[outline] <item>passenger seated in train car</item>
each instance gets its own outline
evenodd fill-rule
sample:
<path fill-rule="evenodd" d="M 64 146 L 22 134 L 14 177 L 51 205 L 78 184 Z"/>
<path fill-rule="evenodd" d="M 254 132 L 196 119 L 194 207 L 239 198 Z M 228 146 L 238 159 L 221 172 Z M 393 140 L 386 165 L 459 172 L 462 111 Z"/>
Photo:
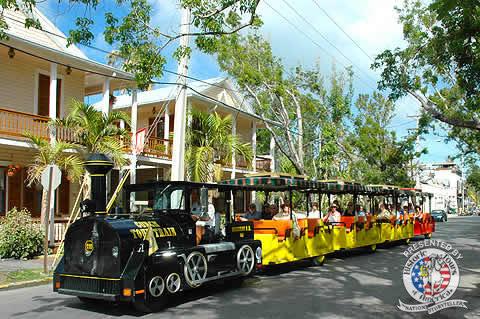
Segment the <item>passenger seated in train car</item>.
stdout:
<path fill-rule="evenodd" d="M 355 215 L 353 202 L 349 202 L 347 205 L 347 209 L 344 211 L 342 215 L 345 216 L 353 216 Z"/>
<path fill-rule="evenodd" d="M 414 207 L 412 203 L 409 203 L 408 206 L 408 213 L 410 214 L 414 214 L 415 212 L 415 211 Z"/>
<path fill-rule="evenodd" d="M 322 215 L 320 211 L 319 210 L 319 204 L 317 202 L 313 202 L 312 205 L 311 211 L 309 213 L 308 218 L 314 219 L 317 218 L 322 218 Z"/>
<path fill-rule="evenodd" d="M 246 213 L 241 217 L 240 218 L 241 221 L 245 221 L 258 219 L 262 219 L 262 213 L 258 211 L 257 212 L 256 205 L 253 203 L 251 203 L 248 208 L 247 213 Z"/>
<path fill-rule="evenodd" d="M 422 208 L 418 205 L 416 206 L 415 207 L 415 213 L 414 218 L 418 220 L 422 219 L 423 215 L 423 213 Z"/>
<path fill-rule="evenodd" d="M 392 215 L 391 211 L 385 208 L 385 204 L 384 203 L 380 203 L 379 206 L 379 211 L 377 216 L 377 220 L 384 221 L 390 221 L 390 219 Z"/>
<path fill-rule="evenodd" d="M 336 207 L 336 211 L 340 213 L 341 215 L 343 212 L 343 210 L 340 204 L 339 205 L 339 201 L 335 199 L 332 203 L 332 205 L 335 205 Z"/>
<path fill-rule="evenodd" d="M 270 218 L 268 219 L 273 219 L 274 216 L 279 213 L 278 206 L 275 204 L 271 204 L 270 207 Z"/>
<path fill-rule="evenodd" d="M 329 209 L 327 214 L 323 219 L 324 222 L 327 223 L 340 222 L 341 216 L 340 212 L 337 211 L 337 209 L 336 205 L 332 205 Z"/>
<path fill-rule="evenodd" d="M 365 211 L 363 206 L 359 205 L 356 205 L 356 210 L 358 218 L 359 217 L 365 217 L 366 215 Z"/>
<path fill-rule="evenodd" d="M 271 208 L 271 205 L 267 203 L 265 203 L 262 208 L 261 217 L 261 219 L 269 220 L 270 219 L 273 217 L 271 213 L 272 212 L 270 206 Z"/>
<path fill-rule="evenodd" d="M 290 204 L 287 202 L 286 202 L 280 206 L 280 212 L 273 216 L 272 220 L 289 220 L 291 216 L 290 212 L 291 212 L 290 208 Z M 296 212 L 292 212 L 292 215 L 296 214 L 294 213 Z"/>

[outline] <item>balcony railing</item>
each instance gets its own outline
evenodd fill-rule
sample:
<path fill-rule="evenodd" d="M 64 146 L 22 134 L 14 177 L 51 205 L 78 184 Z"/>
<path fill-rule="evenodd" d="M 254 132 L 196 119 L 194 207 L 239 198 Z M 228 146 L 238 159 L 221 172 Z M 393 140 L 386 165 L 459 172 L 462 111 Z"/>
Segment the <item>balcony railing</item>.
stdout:
<path fill-rule="evenodd" d="M 25 139 L 24 134 L 29 133 L 42 138 L 49 139 L 49 124 L 50 118 L 45 116 L 38 115 L 0 108 L 0 135 L 13 137 L 21 139 Z M 72 130 L 65 128 L 56 128 L 57 139 L 59 140 L 73 143 L 78 142 L 73 133 Z"/>
<path fill-rule="evenodd" d="M 172 155 L 172 142 L 174 141 L 167 139 L 163 139 L 155 137 L 149 137 L 144 148 L 144 152 L 143 153 L 148 156 L 151 156 L 161 158 L 171 159 Z"/>
<path fill-rule="evenodd" d="M 267 157 L 260 156 L 256 156 L 256 160 L 255 165 L 256 171 L 261 172 L 270 172 L 271 170 L 271 158 Z M 245 170 L 252 170 L 251 165 L 248 165 L 247 160 L 246 162 L 244 158 L 241 158 L 237 159 L 235 164 L 236 168 L 242 169 Z M 232 168 L 232 164 L 230 163 L 223 163 L 222 166 Z"/>
<path fill-rule="evenodd" d="M 26 113 L 5 109 L 0 109 L 0 135 L 12 136 L 15 137 L 24 138 L 24 134 L 28 132 L 37 136 L 45 138 L 49 138 L 49 134 L 48 127 L 49 118 L 43 116 Z"/>
<path fill-rule="evenodd" d="M 267 157 L 260 156 L 256 156 L 256 170 L 260 172 L 270 172 L 271 170 L 271 158 Z"/>

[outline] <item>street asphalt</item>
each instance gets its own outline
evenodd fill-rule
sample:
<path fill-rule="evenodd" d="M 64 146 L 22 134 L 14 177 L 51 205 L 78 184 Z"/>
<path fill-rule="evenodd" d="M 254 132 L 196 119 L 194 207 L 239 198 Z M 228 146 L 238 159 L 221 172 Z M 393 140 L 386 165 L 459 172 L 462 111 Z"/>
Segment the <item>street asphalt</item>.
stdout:
<path fill-rule="evenodd" d="M 446 318 L 480 318 L 480 216 L 462 217 L 450 217 L 447 223 L 437 223 L 437 231 L 432 238 L 444 240 L 459 250 L 464 257 L 457 261 L 460 269 L 460 284 L 452 299 L 466 299 L 468 309 L 458 308 L 445 309 L 431 315 L 424 313 L 406 313 L 397 309 L 399 299 L 406 303 L 415 303 L 405 290 L 402 279 L 402 269 L 407 259 L 402 253 L 408 246 L 400 245 L 379 248 L 376 253 L 370 254 L 359 250 L 330 256 L 324 266 L 315 267 L 304 264 L 298 264 L 271 270 L 246 281 L 238 288 L 233 288 L 223 285 L 204 287 L 185 293 L 165 310 L 159 313 L 146 315 L 136 314 L 131 307 L 107 304 L 87 305 L 80 302 L 77 298 L 53 293 L 50 285 L 6 291 L 0 291 L 0 318 L 46 318 L 50 319 L 87 318 L 248 318 Z"/>

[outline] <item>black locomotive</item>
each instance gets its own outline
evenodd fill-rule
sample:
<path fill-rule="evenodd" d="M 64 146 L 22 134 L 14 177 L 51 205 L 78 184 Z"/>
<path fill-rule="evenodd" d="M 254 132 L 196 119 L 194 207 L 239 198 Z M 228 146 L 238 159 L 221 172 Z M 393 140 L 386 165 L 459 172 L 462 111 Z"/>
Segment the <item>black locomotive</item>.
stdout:
<path fill-rule="evenodd" d="M 155 311 L 164 306 L 168 297 L 211 281 L 247 277 L 261 264 L 262 253 L 260 241 L 254 239 L 252 222 L 234 222 L 230 214 L 231 190 L 236 186 L 185 182 L 159 182 L 126 186 L 123 199 L 124 207 L 115 209 L 115 214 L 105 214 L 106 198 L 105 175 L 112 167 L 112 163 L 104 155 L 95 154 L 84 164 L 91 175 L 92 183 L 91 200 L 82 202 L 82 218 L 73 223 L 66 233 L 64 247 L 64 255 L 54 272 L 54 292 L 77 296 L 83 301 L 104 300 L 133 303 L 136 308 L 144 312 Z"/>

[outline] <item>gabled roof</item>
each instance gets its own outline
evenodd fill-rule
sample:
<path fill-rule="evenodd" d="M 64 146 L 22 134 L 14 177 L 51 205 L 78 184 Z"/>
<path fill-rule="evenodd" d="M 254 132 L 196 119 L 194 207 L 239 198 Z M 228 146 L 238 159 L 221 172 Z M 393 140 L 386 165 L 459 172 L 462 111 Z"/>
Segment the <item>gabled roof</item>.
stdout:
<path fill-rule="evenodd" d="M 260 117 L 254 113 L 253 108 L 241 97 L 239 92 L 235 88 L 231 80 L 224 77 L 217 77 L 199 81 L 192 81 L 187 84 L 191 89 L 187 90 L 187 97 L 196 97 L 200 99 L 208 99 L 209 96 L 214 104 L 216 99 L 226 104 L 218 106 L 231 108 L 244 113 L 248 115 L 256 117 L 260 119 Z M 170 85 L 165 87 L 137 93 L 137 98 L 138 106 L 147 105 L 176 99 L 178 85 Z M 121 109 L 131 107 L 132 100 L 131 95 L 122 95 L 116 97 L 116 101 L 113 107 L 115 109 Z M 225 101 L 222 101 L 222 97 L 218 98 L 216 96 L 222 93 L 223 90 L 230 95 L 235 101 L 234 106 Z"/>
<path fill-rule="evenodd" d="M 27 29 L 24 25 L 24 22 L 28 15 L 21 11 L 5 10 L 3 14 L 8 27 L 6 33 L 10 36 L 18 37 L 37 44 L 84 59 L 88 59 L 86 55 L 76 46 L 73 44 L 67 47 L 67 42 L 65 34 L 60 31 L 53 23 L 36 8 L 34 7 L 32 11 L 34 19 L 35 18 L 39 20 L 41 26 L 41 30 L 32 27 Z"/>
<path fill-rule="evenodd" d="M 101 83 L 105 76 L 112 79 L 110 83 L 112 89 L 115 89 L 134 86 L 134 76 L 130 73 L 124 71 L 89 59 L 77 46 L 73 45 L 67 46 L 67 41 L 65 35 L 46 17 L 37 9 L 37 8 L 33 8 L 32 17 L 39 20 L 42 29 L 30 28 L 25 28 L 24 23 L 27 14 L 22 11 L 4 10 L 3 15 L 8 26 L 7 33 L 9 39 L 0 41 L 1 44 L 37 58 L 52 62 L 86 72 L 85 81 L 86 93 L 93 94 L 97 92 L 99 85 L 101 90 Z"/>

